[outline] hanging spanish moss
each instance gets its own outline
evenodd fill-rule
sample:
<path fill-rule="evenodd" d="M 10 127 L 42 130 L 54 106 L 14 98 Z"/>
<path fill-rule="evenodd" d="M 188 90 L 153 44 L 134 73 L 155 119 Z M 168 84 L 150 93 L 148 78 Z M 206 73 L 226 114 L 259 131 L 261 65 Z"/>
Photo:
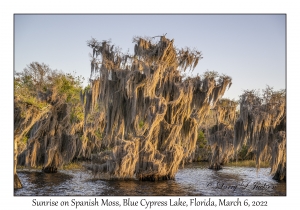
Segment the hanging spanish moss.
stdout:
<path fill-rule="evenodd" d="M 241 146 L 245 144 L 249 145 L 249 151 L 253 151 L 256 156 L 256 167 L 259 169 L 261 161 L 270 161 L 271 165 L 271 172 L 276 180 L 282 180 L 286 179 L 286 111 L 285 113 L 286 107 L 285 90 L 279 91 L 274 91 L 272 88 L 268 87 L 263 91 L 262 97 L 256 91 L 245 91 L 240 100 L 240 116 L 235 125 L 234 147 L 237 152 Z"/>
<path fill-rule="evenodd" d="M 64 147 L 66 150 L 64 154 L 65 159 L 69 159 L 72 158 L 72 153 L 67 152 L 67 149 L 69 147 L 73 150 L 74 145 L 72 144 L 73 140 L 68 134 L 70 131 L 70 127 L 68 127 L 69 115 L 70 110 L 67 104 L 63 103 L 63 99 L 58 100 L 50 102 L 51 106 L 49 112 L 45 115 L 38 121 L 32 126 L 29 132 L 29 138 L 27 142 L 27 147 L 19 156 L 19 164 L 32 167 L 36 167 L 42 165 L 45 172 L 56 172 L 58 167 L 63 163 L 63 155 L 59 152 L 64 141 Z"/>
<path fill-rule="evenodd" d="M 69 163 L 74 157 L 80 155 L 77 153 L 82 152 L 77 148 L 81 148 L 81 142 L 72 131 L 70 120 L 70 107 L 60 99 L 59 101 L 53 103 L 49 112 L 42 119 L 35 123 L 30 132 L 26 150 L 20 155 L 19 160 L 19 164 L 31 167 L 43 166 L 43 172 L 56 172 L 58 167 L 62 166 L 65 163 Z"/>
<path fill-rule="evenodd" d="M 83 132 L 81 139 L 82 143 L 82 152 L 81 156 L 89 160 L 92 158 L 92 154 L 95 153 L 99 152 L 100 150 L 104 150 L 109 146 L 103 142 L 103 136 L 105 125 L 105 116 L 103 111 L 101 111 L 101 104 L 96 104 L 96 107 L 92 107 L 91 99 L 92 93 L 90 89 L 86 89 L 82 95 L 83 99 L 83 104 L 85 108 L 85 110 Z"/>
<path fill-rule="evenodd" d="M 38 63 L 33 63 L 19 75 L 18 79 L 23 88 L 17 89 L 16 94 L 22 95 L 21 91 L 27 94 L 23 101 L 30 99 L 30 106 L 24 106 L 19 109 L 18 103 L 15 102 L 15 129 L 21 129 L 25 127 L 20 134 L 15 131 L 15 138 L 22 138 L 26 137 L 26 147 L 18 156 L 18 164 L 29 167 L 35 167 L 42 166 L 44 172 L 54 173 L 60 167 L 64 164 L 69 163 L 75 158 L 85 156 L 88 146 L 82 141 L 84 121 L 83 118 L 83 109 L 79 102 L 80 79 L 70 74 L 64 74 L 50 69 L 46 66 Z M 42 107 L 42 112 L 37 108 L 33 109 L 33 107 Z M 37 79 L 32 79 L 32 75 L 37 75 Z M 21 125 L 18 121 L 26 123 L 26 125 Z M 38 88 L 36 83 L 40 84 L 40 88 Z"/>
<path fill-rule="evenodd" d="M 234 136 L 234 123 L 236 119 L 236 110 L 238 103 L 235 101 L 227 99 L 220 99 L 217 103 L 215 107 L 212 111 L 214 114 L 216 123 L 213 127 L 209 129 L 209 135 L 208 139 L 212 153 L 210 160 L 210 164 L 209 168 L 211 169 L 220 170 L 222 165 L 226 163 L 233 158 L 234 152 L 233 140 Z"/>
<path fill-rule="evenodd" d="M 18 146 L 21 140 L 25 135 L 37 121 L 49 111 L 49 107 L 47 106 L 41 109 L 28 103 L 24 101 L 19 97 L 15 95 L 14 100 L 14 188 L 19 189 L 17 188 L 22 188 L 22 185 L 20 180 L 17 174 L 16 168 L 18 163 L 18 157 L 20 150 Z"/>
<path fill-rule="evenodd" d="M 123 54 L 116 48 L 106 41 L 100 42 L 94 39 L 88 41 L 88 46 L 92 47 L 93 53 L 91 61 L 91 92 L 85 94 L 85 115 L 92 111 L 94 107 L 101 106 L 101 110 L 105 115 L 105 125 L 102 142 L 106 146 L 106 150 L 92 156 L 92 163 L 85 167 L 99 177 L 107 177 L 114 179 L 138 178 L 140 180 L 150 180 L 173 179 L 180 165 L 195 150 L 198 126 L 203 120 L 209 111 L 223 95 L 225 91 L 231 84 L 231 78 L 224 75 L 220 76 L 214 72 L 208 72 L 202 76 L 184 78 L 181 72 L 195 68 L 202 56 L 200 52 L 187 49 L 177 50 L 174 46 L 172 41 L 163 36 L 159 36 L 159 41 L 154 38 L 143 38 L 137 37 L 133 39 L 135 44 L 134 55 Z M 96 125 L 93 129 L 99 129 Z"/>
<path fill-rule="evenodd" d="M 275 175 L 274 176 L 273 178 L 276 180 L 286 180 L 286 135 L 284 131 L 278 131 L 280 132 L 276 133 L 274 145 L 272 150 L 271 169 L 271 174 Z"/>

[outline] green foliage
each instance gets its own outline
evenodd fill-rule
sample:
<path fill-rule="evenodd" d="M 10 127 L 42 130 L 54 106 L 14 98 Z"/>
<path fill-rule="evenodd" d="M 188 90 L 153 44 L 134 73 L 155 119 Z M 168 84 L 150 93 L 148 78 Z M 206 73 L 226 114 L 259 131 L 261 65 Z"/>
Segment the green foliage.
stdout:
<path fill-rule="evenodd" d="M 238 154 L 238 155 L 243 161 L 245 159 L 248 152 L 248 146 L 245 145 L 244 144 Z"/>
<path fill-rule="evenodd" d="M 54 84 L 60 94 L 65 95 L 66 95 L 66 98 L 67 102 L 77 102 L 75 101 L 79 100 L 79 95 L 82 88 L 81 85 L 83 81 L 83 77 L 79 76 L 72 75 L 68 73 L 66 74 L 60 74 L 56 76 L 58 77 L 54 79 Z"/>
<path fill-rule="evenodd" d="M 225 166 L 234 167 L 251 167 L 256 168 L 256 161 L 254 160 L 243 160 L 241 161 L 234 161 L 226 163 Z M 260 168 L 266 168 L 270 167 L 270 163 L 266 161 L 262 161 L 260 164 Z"/>
<path fill-rule="evenodd" d="M 70 119 L 72 124 L 73 123 L 79 122 L 84 120 L 84 113 L 82 107 L 78 106 L 74 107 L 72 107 Z"/>
<path fill-rule="evenodd" d="M 100 129 L 99 131 L 98 129 L 94 131 L 95 136 L 99 139 L 102 139 L 102 132 L 101 134 Z"/>
<path fill-rule="evenodd" d="M 203 147 L 207 146 L 207 139 L 206 139 L 203 131 L 201 130 L 198 132 L 197 145 L 199 145 L 199 148 L 205 148 Z"/>
<path fill-rule="evenodd" d="M 71 110 L 71 114 L 70 118 L 72 123 L 78 123 L 84 120 L 84 115 L 83 108 L 80 103 L 80 92 L 82 89 L 82 85 L 84 78 L 81 76 L 76 76 L 75 71 L 73 74 L 60 72 L 59 71 L 50 69 L 48 65 L 44 64 L 45 63 L 32 62 L 21 72 L 15 74 L 14 82 L 14 86 L 15 98 L 19 101 L 36 107 L 42 109 L 50 105 L 49 96 L 50 93 L 54 93 L 55 99 L 64 100 L 70 104 Z"/>
<path fill-rule="evenodd" d="M 40 109 L 42 109 L 46 107 L 47 107 L 48 104 L 45 102 L 37 100 L 37 98 L 32 96 L 28 96 L 24 98 L 23 101 L 29 105 L 32 105 Z"/>
<path fill-rule="evenodd" d="M 62 168 L 64 170 L 71 170 L 80 169 L 84 169 L 81 163 L 76 161 L 73 161 L 73 162 L 63 165 Z"/>
<path fill-rule="evenodd" d="M 247 145 L 243 145 L 239 152 L 238 153 L 238 159 L 241 160 L 252 160 L 254 158 L 254 154 L 251 152 L 249 152 L 249 146 Z"/>
<path fill-rule="evenodd" d="M 80 140 L 83 142 L 89 141 L 88 140 L 87 136 L 83 135 L 80 137 Z"/>
<path fill-rule="evenodd" d="M 139 128 L 142 128 L 144 126 L 144 122 L 145 121 L 141 120 L 139 122 Z"/>
<path fill-rule="evenodd" d="M 33 97 L 38 99 L 40 95 L 49 91 L 56 91 L 59 95 L 57 96 L 61 98 L 65 94 L 67 102 L 73 102 L 79 99 L 79 93 L 82 88 L 82 84 L 84 79 L 82 76 L 74 76 L 76 75 L 75 71 L 73 74 L 60 72 L 59 71 L 50 69 L 49 66 L 43 63 L 33 62 L 26 67 L 23 71 L 15 74 L 14 83 L 14 87 L 15 95 L 25 98 Z"/>
<path fill-rule="evenodd" d="M 26 135 L 24 136 L 23 137 L 21 140 L 22 143 L 26 144 L 28 140 L 28 136 Z"/>
<path fill-rule="evenodd" d="M 91 90 L 91 87 L 89 83 L 84 89 L 83 93 L 84 92 L 86 92 Z"/>
<path fill-rule="evenodd" d="M 202 157 L 200 156 L 198 156 L 196 160 L 196 162 L 201 162 L 202 161 Z"/>

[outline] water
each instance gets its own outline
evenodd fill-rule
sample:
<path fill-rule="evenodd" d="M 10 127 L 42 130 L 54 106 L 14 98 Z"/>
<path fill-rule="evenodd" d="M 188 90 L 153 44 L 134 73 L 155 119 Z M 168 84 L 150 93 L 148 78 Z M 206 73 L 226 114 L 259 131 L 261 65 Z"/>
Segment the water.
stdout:
<path fill-rule="evenodd" d="M 246 167 L 225 167 L 219 171 L 214 171 L 207 168 L 207 164 L 203 163 L 193 163 L 178 171 L 174 180 L 151 182 L 144 182 L 132 180 L 128 181 L 112 181 L 95 179 L 90 173 L 80 170 L 62 170 L 54 174 L 48 174 L 35 170 L 22 170 L 17 172 L 24 188 L 13 191 L 16 196 L 286 196 L 286 183 L 274 181 L 269 174 L 270 168 L 262 168 L 257 172 L 256 168 Z"/>

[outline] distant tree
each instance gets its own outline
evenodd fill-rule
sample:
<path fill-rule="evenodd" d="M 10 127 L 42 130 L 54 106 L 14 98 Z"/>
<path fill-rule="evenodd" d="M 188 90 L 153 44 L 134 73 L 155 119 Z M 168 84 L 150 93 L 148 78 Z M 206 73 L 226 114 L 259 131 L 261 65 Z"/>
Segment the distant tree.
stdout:
<path fill-rule="evenodd" d="M 286 180 L 286 94 L 285 90 L 275 91 L 270 87 L 268 85 L 261 95 L 256 90 L 247 90 L 240 98 L 240 116 L 235 125 L 235 131 L 234 142 L 235 150 L 238 151 L 245 143 L 249 146 L 248 151 L 252 151 L 256 157 L 256 165 L 259 169 L 261 161 L 270 161 L 271 165 L 271 172 L 276 180 Z"/>
<path fill-rule="evenodd" d="M 236 111 L 238 102 L 233 100 L 223 98 L 219 100 L 216 105 L 212 112 L 215 116 L 215 124 L 209 130 L 208 138 L 210 147 L 212 151 L 212 155 L 210 159 L 210 168 L 213 169 L 218 170 L 222 168 L 221 165 L 228 162 L 229 160 L 233 158 L 234 152 L 233 140 L 234 132 L 234 124 L 236 120 Z"/>

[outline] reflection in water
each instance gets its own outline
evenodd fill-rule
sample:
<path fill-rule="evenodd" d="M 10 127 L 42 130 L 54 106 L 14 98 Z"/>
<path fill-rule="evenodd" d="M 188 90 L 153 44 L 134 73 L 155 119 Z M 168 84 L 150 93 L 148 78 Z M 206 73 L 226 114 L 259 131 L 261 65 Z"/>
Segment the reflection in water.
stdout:
<path fill-rule="evenodd" d="M 286 196 L 286 183 L 282 182 L 276 182 L 269 174 L 270 168 L 263 168 L 258 171 L 254 168 L 244 167 L 224 167 L 224 169 L 219 171 L 209 170 L 207 164 L 201 163 L 193 163 L 178 171 L 174 180 L 151 182 L 142 182 L 133 180 L 127 181 L 110 181 L 94 179 L 90 174 L 84 171 L 76 170 L 61 171 L 54 174 L 47 174 L 36 171 L 19 171 L 18 173 L 23 185 L 22 189 L 15 190 L 15 195 L 20 196 L 27 195 L 42 196 L 48 195 L 51 196 L 83 195 L 88 196 L 163 196 L 217 196 L 261 196 L 265 195 L 269 196 L 274 195 Z"/>
<path fill-rule="evenodd" d="M 118 196 L 146 196 L 148 195 L 153 196 L 176 195 L 185 195 L 187 194 L 186 190 L 182 189 L 182 186 L 178 185 L 176 182 L 172 181 L 165 181 L 151 182 L 147 181 L 143 182 L 131 180 L 129 181 L 105 181 L 104 184 L 107 187 L 104 187 L 102 193 L 97 193 L 93 195 L 97 195 Z M 100 182 L 102 181 L 93 181 L 88 184 L 92 185 L 90 186 L 95 188 L 95 186 L 103 185 L 103 180 L 101 184 Z"/>

